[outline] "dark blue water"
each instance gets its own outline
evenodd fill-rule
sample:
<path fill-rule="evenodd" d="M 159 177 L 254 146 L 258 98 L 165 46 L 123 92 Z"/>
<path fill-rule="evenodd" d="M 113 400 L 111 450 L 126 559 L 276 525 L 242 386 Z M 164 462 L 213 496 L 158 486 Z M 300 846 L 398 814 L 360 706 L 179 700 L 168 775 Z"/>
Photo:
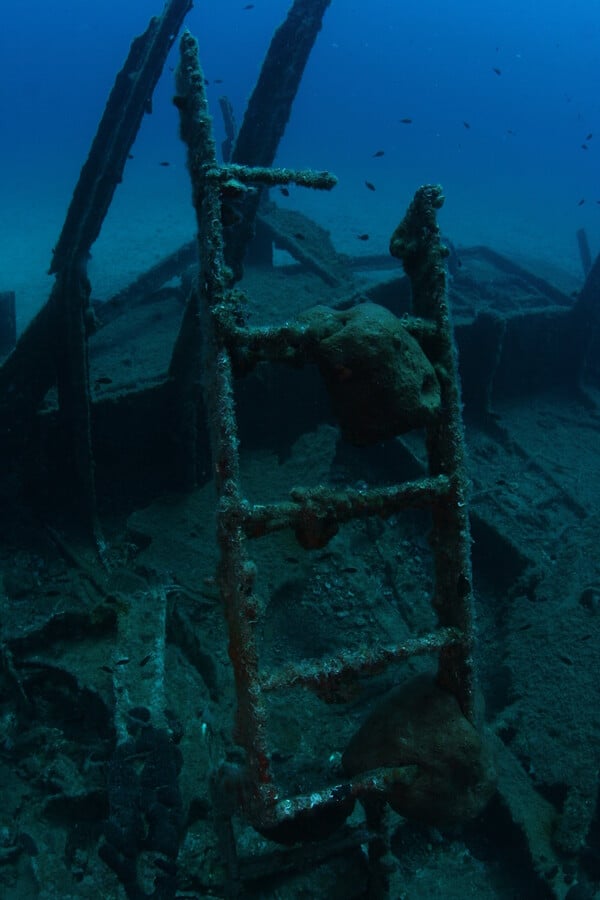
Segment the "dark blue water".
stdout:
<path fill-rule="evenodd" d="M 368 231 L 381 250 L 417 185 L 429 181 L 442 182 L 448 197 L 442 225 L 458 243 L 488 242 L 501 249 L 544 260 L 577 275 L 579 266 L 574 232 L 585 226 L 594 251 L 600 248 L 600 101 L 597 90 L 597 51 L 600 41 L 600 6 L 591 0 L 539 3 L 528 0 L 399 3 L 394 0 L 333 0 L 307 70 L 277 161 L 285 165 L 329 168 L 340 176 L 340 186 L 327 198 L 292 197 L 292 202 L 312 212 L 330 226 L 341 249 L 356 250 L 356 233 Z M 0 174 L 3 205 L 0 233 L 5 250 L 4 287 L 22 286 L 28 310 L 37 303 L 22 269 L 43 271 L 116 72 L 125 58 L 132 37 L 143 30 L 150 14 L 161 11 L 161 2 L 100 0 L 3 4 Z M 174 72 L 166 70 L 155 95 L 153 115 L 146 117 L 112 215 L 116 219 L 110 248 L 99 243 L 96 256 L 99 293 L 107 270 L 100 257 L 110 249 L 112 272 L 123 266 L 123 277 L 158 251 L 157 234 L 167 250 L 191 224 L 183 150 L 177 136 L 177 118 L 171 102 Z M 221 133 L 217 97 L 227 93 L 240 120 L 272 33 L 290 5 L 286 0 L 258 0 L 250 10 L 239 0 L 198 1 L 186 24 L 198 36 L 218 137 Z M 141 233 L 138 219 L 154 223 L 147 235 Z M 110 241 L 111 216 L 100 240 Z M 365 179 L 375 184 L 375 192 L 365 190 Z M 128 260 L 114 255 L 115 242 Z M 172 51 L 169 68 L 176 66 L 176 49 Z"/>

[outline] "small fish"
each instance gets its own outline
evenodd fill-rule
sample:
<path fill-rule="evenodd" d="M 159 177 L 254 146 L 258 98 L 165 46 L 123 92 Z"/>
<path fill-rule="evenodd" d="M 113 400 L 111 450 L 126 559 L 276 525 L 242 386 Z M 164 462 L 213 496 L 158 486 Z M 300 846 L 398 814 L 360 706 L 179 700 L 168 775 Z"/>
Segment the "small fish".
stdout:
<path fill-rule="evenodd" d="M 210 83 L 209 79 L 205 78 L 203 79 L 205 87 L 210 85 Z"/>
<path fill-rule="evenodd" d="M 304 241 L 305 239 L 305 235 L 299 232 L 295 233 L 294 233 L 293 237 L 298 240 Z"/>
<path fill-rule="evenodd" d="M 213 83 L 216 84 L 221 84 L 223 83 L 223 79 L 219 78 L 215 79 L 214 79 Z"/>
<path fill-rule="evenodd" d="M 120 666 L 125 665 L 129 663 L 129 659 L 128 657 L 124 657 L 117 660 L 116 659 L 115 665 L 119 665 Z"/>
<path fill-rule="evenodd" d="M 581 144 L 581 149 L 586 150 L 588 150 L 588 145 L 586 143 L 582 143 L 584 144 Z"/>
<path fill-rule="evenodd" d="M 152 653 L 151 655 L 150 653 L 143 657 L 143 658 L 139 663 L 139 667 L 143 667 L 151 660 L 152 656 Z"/>
<path fill-rule="evenodd" d="M 243 10 L 250 10 L 254 8 L 254 4 L 248 4 L 243 7 Z"/>
<path fill-rule="evenodd" d="M 515 131 L 511 129 L 507 129 L 507 134 L 515 137 L 516 133 Z"/>
<path fill-rule="evenodd" d="M 408 117 L 406 117 L 401 119 L 398 121 L 402 124 L 407 124 L 405 125 L 411 124 L 413 123 L 413 119 Z"/>
<path fill-rule="evenodd" d="M 134 157 L 134 155 L 130 153 L 129 155 L 128 153 L 128 159 L 133 159 Z"/>
<path fill-rule="evenodd" d="M 365 185 L 369 191 L 375 191 L 376 189 L 373 183 L 369 182 L 370 181 L 365 181 Z"/>
<path fill-rule="evenodd" d="M 385 151 L 383 150 L 378 150 L 373 154 L 373 158 L 379 158 L 384 156 Z"/>
<path fill-rule="evenodd" d="M 289 197 L 290 195 L 289 189 L 285 187 L 280 187 L 280 193 L 285 197 Z"/>
<path fill-rule="evenodd" d="M 178 110 L 183 110 L 187 108 L 187 97 L 180 95 L 175 95 L 172 99 L 173 104 Z"/>
<path fill-rule="evenodd" d="M 362 241 L 366 241 L 369 240 L 370 236 L 368 233 L 362 233 L 364 234 L 357 235 L 357 238 Z"/>
<path fill-rule="evenodd" d="M 470 123 L 466 121 L 463 120 L 463 125 L 465 129 L 470 129 L 471 127 Z"/>
<path fill-rule="evenodd" d="M 593 133 L 588 133 L 586 136 L 585 140 L 588 141 L 590 141 L 593 137 Z"/>
<path fill-rule="evenodd" d="M 168 167 L 170 166 L 170 162 L 168 161 L 162 161 L 158 164 L 162 167 Z"/>
<path fill-rule="evenodd" d="M 492 67 L 492 71 L 498 76 L 500 76 L 502 73 L 501 69 L 500 69 L 496 67 Z"/>
<path fill-rule="evenodd" d="M 585 198 L 581 198 L 583 199 L 580 199 L 577 205 L 580 206 L 584 205 L 585 202 Z"/>

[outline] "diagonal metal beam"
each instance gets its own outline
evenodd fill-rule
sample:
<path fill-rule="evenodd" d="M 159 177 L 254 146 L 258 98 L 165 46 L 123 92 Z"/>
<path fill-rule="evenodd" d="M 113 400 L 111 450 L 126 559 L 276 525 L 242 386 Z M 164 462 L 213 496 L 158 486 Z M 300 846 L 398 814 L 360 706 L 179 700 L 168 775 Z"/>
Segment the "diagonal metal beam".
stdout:
<path fill-rule="evenodd" d="M 294 0 L 285 20 L 274 33 L 257 82 L 249 100 L 243 121 L 233 147 L 231 163 L 268 167 L 272 165 L 281 139 L 284 133 L 307 62 L 322 24 L 324 14 L 332 0 Z M 226 260 L 237 278 L 241 277 L 243 258 L 247 247 L 254 234 L 255 219 L 260 203 L 261 191 L 244 200 L 242 221 L 230 229 L 226 241 Z"/>

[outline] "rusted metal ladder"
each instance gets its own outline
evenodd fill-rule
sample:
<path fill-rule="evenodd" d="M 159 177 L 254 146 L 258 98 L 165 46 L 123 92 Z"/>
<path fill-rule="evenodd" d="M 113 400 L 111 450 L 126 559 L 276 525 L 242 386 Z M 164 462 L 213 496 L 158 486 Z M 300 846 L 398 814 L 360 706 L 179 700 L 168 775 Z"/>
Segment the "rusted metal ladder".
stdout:
<path fill-rule="evenodd" d="M 294 490 L 291 501 L 266 505 L 250 503 L 242 494 L 232 376 L 240 361 L 248 367 L 260 360 L 280 361 L 303 360 L 305 325 L 289 323 L 279 328 L 249 328 L 243 323 L 225 262 L 222 227 L 222 204 L 253 189 L 253 185 L 297 184 L 327 190 L 335 181 L 326 173 L 218 165 L 195 39 L 187 32 L 182 39 L 175 103 L 180 110 L 182 136 L 187 143 L 199 230 L 200 275 L 199 312 L 203 341 L 203 386 L 212 445 L 212 457 L 218 497 L 217 527 L 220 550 L 219 586 L 229 629 L 229 654 L 234 671 L 237 696 L 235 740 L 245 751 L 244 789 L 240 810 L 253 827 L 265 834 L 354 798 L 384 797 L 390 785 L 404 777 L 402 769 L 382 769 L 300 796 L 283 796 L 273 779 L 267 735 L 265 693 L 299 685 L 329 687 L 348 677 L 378 672 L 390 664 L 419 654 L 438 654 L 438 681 L 455 695 L 467 720 L 474 720 L 472 649 L 472 599 L 469 531 L 463 470 L 463 435 L 453 341 L 447 306 L 443 248 L 435 215 L 443 200 L 439 186 L 421 188 L 391 240 L 391 253 L 401 259 L 413 286 L 413 315 L 405 318 L 405 327 L 417 339 L 435 368 L 441 387 L 441 409 L 427 429 L 428 476 L 385 488 L 333 490 L 327 487 Z M 283 528 L 292 529 L 300 539 L 360 517 L 388 515 L 417 506 L 431 509 L 435 584 L 432 600 L 440 626 L 428 635 L 399 643 L 342 653 L 334 657 L 287 666 L 277 671 L 262 671 L 258 660 L 256 628 L 263 607 L 255 591 L 256 568 L 250 556 L 249 541 Z M 235 869 L 234 849 L 228 862 Z"/>

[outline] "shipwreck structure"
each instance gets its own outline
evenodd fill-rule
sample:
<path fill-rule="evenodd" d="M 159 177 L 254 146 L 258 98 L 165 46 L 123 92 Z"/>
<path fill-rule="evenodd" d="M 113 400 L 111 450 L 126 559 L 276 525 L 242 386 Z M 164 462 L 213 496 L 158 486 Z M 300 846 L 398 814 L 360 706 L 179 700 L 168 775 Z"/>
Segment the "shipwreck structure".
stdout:
<path fill-rule="evenodd" d="M 567 390 L 590 406 L 585 379 L 594 378 L 600 262 L 593 263 L 576 301 L 488 248 L 460 250 L 464 273 L 440 234 L 436 215 L 444 200 L 440 186 L 421 186 L 390 240 L 390 258 L 342 258 L 318 225 L 270 201 L 268 188 L 290 185 L 329 192 L 337 182 L 333 173 L 272 167 L 302 74 L 330 0 L 295 0 L 273 40 L 238 132 L 226 97 L 220 101 L 228 136 L 218 159 L 196 39 L 183 31 L 174 97 L 186 150 L 199 234 L 106 303 L 93 303 L 86 265 L 167 56 L 191 6 L 190 0 L 171 0 L 136 41 L 118 75 L 53 253 L 51 296 L 0 366 L 0 426 L 3 435 L 4 491 L 28 540 L 43 544 L 35 577 L 24 576 L 29 557 L 6 551 L 4 586 L 8 613 L 2 636 L 5 767 L 46 768 L 48 781 L 36 780 L 39 815 L 56 823 L 56 836 L 29 869 L 22 862 L 38 848 L 25 821 L 1 849 L 19 877 L 72 881 L 108 896 L 115 882 L 127 897 L 242 896 L 285 888 L 287 878 L 330 865 L 359 896 L 395 895 L 391 816 L 433 828 L 465 824 L 497 803 L 529 854 L 531 878 L 557 897 L 565 896 L 564 858 L 578 855 L 592 825 L 593 811 L 582 817 L 582 785 L 569 785 L 561 815 L 528 781 L 502 730 L 485 727 L 476 675 L 472 533 L 482 555 L 503 559 L 503 577 L 533 597 L 526 519 L 486 489 L 469 512 L 472 480 L 465 462 L 463 407 L 471 427 L 471 453 L 483 467 L 510 449 L 561 509 L 566 524 L 587 520 L 586 506 L 504 428 L 496 409 L 525 391 Z M 294 278 L 290 267 L 274 275 L 273 246 L 291 253 L 295 266 L 319 286 L 321 302 L 276 322 L 250 325 L 246 285 L 254 267 L 262 278 Z M 129 363 L 106 358 L 125 316 L 137 316 L 145 340 L 146 313 L 171 303 L 159 362 L 132 379 Z M 271 487 L 307 433 L 313 440 L 287 494 L 273 497 Z M 314 642 L 296 654 L 291 627 L 296 600 L 303 611 L 299 631 L 323 614 Z M 261 483 L 243 454 L 245 442 L 260 456 L 271 441 L 278 446 Z M 364 287 L 352 277 L 358 267 L 387 271 L 401 262 L 405 272 Z M 52 765 L 32 757 L 27 735 L 47 728 Z M 367 590 L 369 565 L 396 586 L 392 606 L 383 589 Z M 425 522 L 431 562 L 422 565 L 410 532 Z M 493 290 L 515 297 L 509 312 L 496 310 Z M 273 401 L 271 425 L 257 427 L 256 412 Z M 395 567 L 413 567 L 418 586 L 405 586 Z M 8 332 L 14 331 L 14 296 L 7 292 Z M 64 701 L 74 710 L 75 724 L 61 720 Z M 76 833 L 85 809 L 89 827 L 81 840 Z M 320 738 L 310 755 L 303 744 L 310 733 Z M 591 610 L 595 602 L 589 584 L 580 593 Z M 125 532 L 115 535 L 113 521 L 126 516 Z M 66 859 L 62 875 L 45 859 Z M 359 580 L 360 557 L 371 560 Z"/>

